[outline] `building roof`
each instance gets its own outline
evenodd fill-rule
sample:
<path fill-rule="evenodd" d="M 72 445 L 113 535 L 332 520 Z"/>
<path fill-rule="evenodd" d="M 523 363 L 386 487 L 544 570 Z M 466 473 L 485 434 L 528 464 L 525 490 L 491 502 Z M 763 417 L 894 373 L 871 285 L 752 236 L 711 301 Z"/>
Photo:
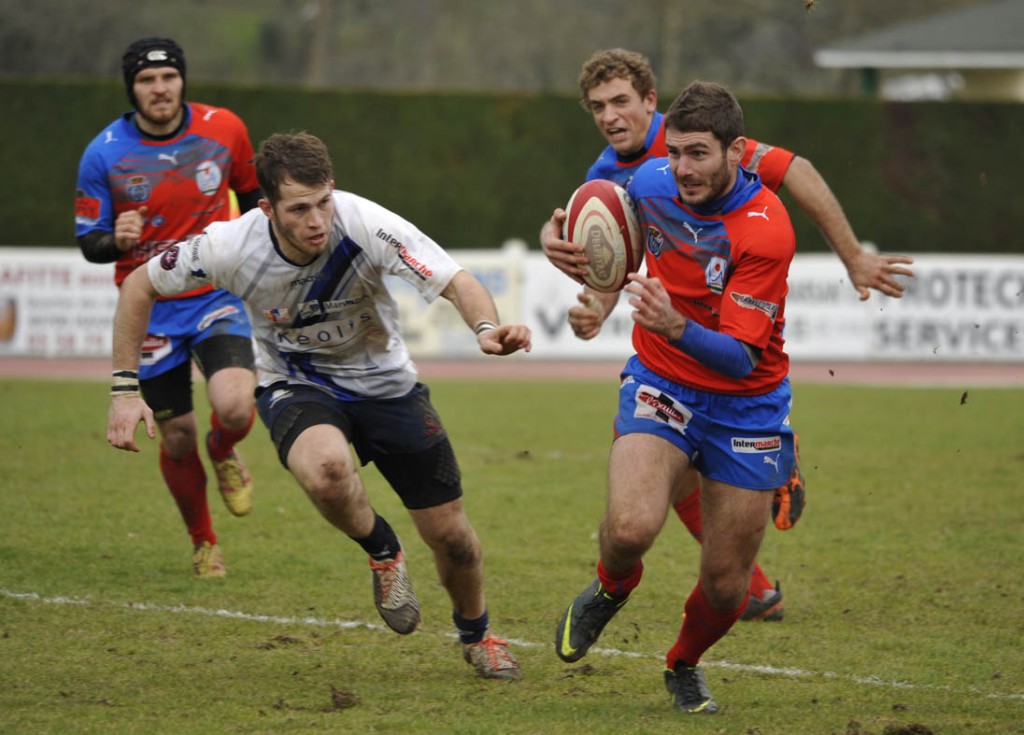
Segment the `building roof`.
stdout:
<path fill-rule="evenodd" d="M 873 33 L 824 46 L 814 53 L 814 62 L 822 68 L 884 68 L 1024 69 L 1024 0 L 1001 0 L 937 14 L 919 20 L 901 23 Z"/>

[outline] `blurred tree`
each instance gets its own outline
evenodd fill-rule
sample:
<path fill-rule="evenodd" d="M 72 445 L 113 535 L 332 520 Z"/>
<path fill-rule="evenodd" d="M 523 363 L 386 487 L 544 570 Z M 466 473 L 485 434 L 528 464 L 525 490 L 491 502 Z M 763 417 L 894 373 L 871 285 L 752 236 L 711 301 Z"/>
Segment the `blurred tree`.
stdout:
<path fill-rule="evenodd" d="M 182 0 L 103 0 L 4 0 L 0 5 L 0 75 L 116 77 L 120 54 L 130 41 L 145 35 L 173 36 L 187 51 L 191 78 L 217 82 L 300 84 L 316 87 L 498 92 L 553 92 L 574 94 L 577 69 L 595 49 L 620 45 L 646 53 L 655 65 L 663 90 L 674 91 L 696 76 L 728 84 L 737 94 L 821 95 L 855 92 L 849 73 L 815 68 L 811 53 L 820 45 L 949 8 L 980 4 L 985 0 L 818 0 L 808 12 L 804 0 L 635 0 L 629 3 L 609 0 Z"/>

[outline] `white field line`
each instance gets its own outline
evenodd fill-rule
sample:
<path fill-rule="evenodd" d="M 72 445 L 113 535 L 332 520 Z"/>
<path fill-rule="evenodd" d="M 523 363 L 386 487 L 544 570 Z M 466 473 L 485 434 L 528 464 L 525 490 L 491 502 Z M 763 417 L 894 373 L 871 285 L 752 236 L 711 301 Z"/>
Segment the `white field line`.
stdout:
<path fill-rule="evenodd" d="M 192 615 L 233 619 L 261 623 L 315 627 L 326 627 L 347 630 L 363 628 L 391 633 L 385 625 L 361 621 L 330 620 L 313 617 L 294 617 L 269 615 L 182 605 L 161 605 L 137 602 L 116 603 L 112 602 L 95 603 L 87 599 L 60 596 L 46 597 L 30 592 L 14 592 L 0 587 L 0 596 L 12 599 L 50 604 L 122 608 L 151 612 Z M 829 672 L 819 672 L 790 667 L 779 667 L 736 663 L 723 660 L 705 659 L 702 666 L 793 678 L 816 678 L 829 679 L 867 686 L 878 686 L 893 689 L 923 690 L 978 695 L 997 700 L 1024 700 L 1024 693 L 1006 694 L 986 693 L 973 687 L 962 691 L 949 686 L 919 685 L 904 681 L 886 680 L 876 676 L 859 676 Z M 662 659 L 661 655 L 632 652 L 611 648 L 593 647 L 588 654 L 645 659 Z M 526 648 L 541 648 L 550 645 L 508 637 L 509 643 Z M 448 633 L 446 637 L 455 638 L 455 633 Z"/>

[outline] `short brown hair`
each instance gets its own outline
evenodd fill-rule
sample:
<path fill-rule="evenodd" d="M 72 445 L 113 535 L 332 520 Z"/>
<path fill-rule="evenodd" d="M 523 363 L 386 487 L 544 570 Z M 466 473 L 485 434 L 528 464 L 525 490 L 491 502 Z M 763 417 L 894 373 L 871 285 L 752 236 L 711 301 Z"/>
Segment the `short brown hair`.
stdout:
<path fill-rule="evenodd" d="M 665 128 L 683 132 L 711 132 L 720 142 L 723 148 L 728 147 L 735 139 L 744 136 L 744 123 L 742 110 L 736 98 L 722 85 L 697 80 L 688 85 L 672 103 L 665 115 Z"/>
<path fill-rule="evenodd" d="M 642 98 L 656 88 L 656 78 L 647 57 L 639 53 L 620 48 L 613 48 L 596 52 L 583 64 L 578 79 L 578 83 L 581 94 L 581 101 L 584 107 L 588 107 L 588 93 L 593 87 L 616 78 L 627 78 Z"/>
<path fill-rule="evenodd" d="M 264 140 L 260 146 L 255 158 L 255 163 L 257 178 L 264 196 L 273 203 L 279 201 L 280 187 L 286 178 L 300 184 L 313 186 L 330 183 L 333 179 L 333 165 L 326 146 L 318 137 L 305 132 L 296 133 L 276 133 Z"/>

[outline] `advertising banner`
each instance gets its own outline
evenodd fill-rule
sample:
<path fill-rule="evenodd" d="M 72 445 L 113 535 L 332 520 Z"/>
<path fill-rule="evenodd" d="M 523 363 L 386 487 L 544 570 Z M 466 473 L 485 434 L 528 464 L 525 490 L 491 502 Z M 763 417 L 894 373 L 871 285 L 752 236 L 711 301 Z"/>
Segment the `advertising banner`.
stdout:
<path fill-rule="evenodd" d="M 906 295 L 896 300 L 874 292 L 869 300 L 860 302 L 841 263 L 831 254 L 797 255 L 790 270 L 786 315 L 786 348 L 793 360 L 997 362 L 1024 362 L 1024 256 L 915 255 L 915 278 L 906 280 Z M 73 249 L 0 248 L 0 356 L 104 357 L 110 354 L 112 319 L 118 293 L 112 283 L 112 265 L 89 264 Z M 502 320 L 526 323 L 533 331 L 533 358 L 548 360 L 578 359 L 621 360 L 631 353 L 632 318 L 624 296 L 593 341 L 575 339 L 567 322 L 567 311 L 576 301 L 580 286 L 549 264 L 539 251 L 528 251 L 523 243 L 511 242 L 501 249 L 454 251 L 457 261 L 492 291 Z M 480 357 L 475 338 L 452 305 L 442 298 L 429 305 L 409 286 L 397 278 L 387 280 L 400 311 L 402 327 L 413 356 L 424 360 Z"/>

